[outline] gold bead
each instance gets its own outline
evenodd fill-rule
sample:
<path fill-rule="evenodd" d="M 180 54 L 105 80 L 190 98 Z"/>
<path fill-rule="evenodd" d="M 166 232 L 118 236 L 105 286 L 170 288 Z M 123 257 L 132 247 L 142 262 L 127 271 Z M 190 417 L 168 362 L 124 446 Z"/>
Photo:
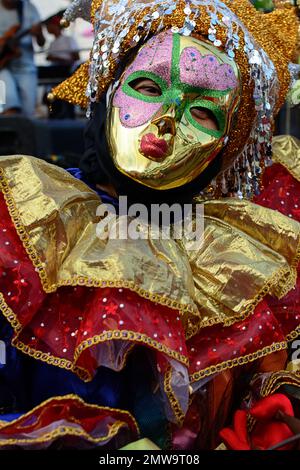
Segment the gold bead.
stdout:
<path fill-rule="evenodd" d="M 67 19 L 63 18 L 60 21 L 60 26 L 63 28 L 68 28 L 70 26 L 70 22 Z"/>
<path fill-rule="evenodd" d="M 55 100 L 55 95 L 51 92 L 50 91 L 47 95 L 47 100 L 51 103 L 53 103 Z"/>

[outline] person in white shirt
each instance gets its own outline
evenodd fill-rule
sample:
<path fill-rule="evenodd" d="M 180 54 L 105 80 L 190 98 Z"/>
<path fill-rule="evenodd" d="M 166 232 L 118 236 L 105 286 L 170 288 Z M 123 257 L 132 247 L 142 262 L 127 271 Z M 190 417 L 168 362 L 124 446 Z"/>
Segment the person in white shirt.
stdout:
<path fill-rule="evenodd" d="M 60 17 L 56 16 L 50 20 L 47 24 L 47 31 L 56 37 L 51 43 L 49 47 L 48 53 L 47 60 L 56 65 L 71 65 L 80 59 L 78 51 L 78 45 L 74 38 L 70 36 L 64 34 L 60 25 Z"/>
<path fill-rule="evenodd" d="M 4 114 L 8 115 L 10 114 L 21 113 L 29 117 L 34 115 L 36 102 L 37 80 L 37 70 L 34 61 L 34 54 L 32 38 L 33 36 L 39 46 L 44 46 L 45 40 L 40 22 L 40 16 L 35 6 L 28 0 L 0 0 L 0 38 L 12 27 L 18 24 L 20 25 L 20 30 L 30 29 L 30 33 L 22 38 L 19 45 L 21 51 L 21 55 L 7 63 L 5 67 L 0 70 L 0 82 L 4 83 L 5 97 L 3 106 L 0 110 Z"/>

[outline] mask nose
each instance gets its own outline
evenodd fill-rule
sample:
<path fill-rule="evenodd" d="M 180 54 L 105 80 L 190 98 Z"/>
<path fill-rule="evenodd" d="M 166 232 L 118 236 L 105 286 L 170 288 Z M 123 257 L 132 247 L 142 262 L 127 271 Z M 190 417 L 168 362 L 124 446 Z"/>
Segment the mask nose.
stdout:
<path fill-rule="evenodd" d="M 176 133 L 175 121 L 173 117 L 166 116 L 162 116 L 160 117 L 155 119 L 151 122 L 158 128 L 158 135 L 161 136 L 168 134 L 169 134 L 175 137 Z"/>

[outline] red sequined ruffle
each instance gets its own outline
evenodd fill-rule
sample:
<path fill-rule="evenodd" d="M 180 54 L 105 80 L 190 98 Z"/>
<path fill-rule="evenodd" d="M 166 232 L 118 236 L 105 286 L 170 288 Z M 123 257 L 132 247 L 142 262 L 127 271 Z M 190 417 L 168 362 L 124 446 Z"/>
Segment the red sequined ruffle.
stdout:
<path fill-rule="evenodd" d="M 135 420 L 129 413 L 125 411 L 87 404 L 81 399 L 75 395 L 69 395 L 62 397 L 55 397 L 48 400 L 14 421 L 6 423 L 0 421 L 0 449 L 15 447 L 34 449 L 46 448 L 59 438 L 64 440 L 65 446 L 80 449 L 85 449 L 97 446 L 104 446 L 109 443 L 109 448 L 119 448 L 138 437 L 139 431 Z"/>

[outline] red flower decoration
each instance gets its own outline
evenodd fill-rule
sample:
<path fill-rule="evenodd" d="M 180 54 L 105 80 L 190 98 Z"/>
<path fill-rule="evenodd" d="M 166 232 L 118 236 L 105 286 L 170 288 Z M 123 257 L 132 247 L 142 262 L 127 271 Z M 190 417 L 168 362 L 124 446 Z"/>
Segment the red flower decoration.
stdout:
<path fill-rule="evenodd" d="M 220 436 L 229 449 L 236 450 L 255 450 L 253 449 L 267 450 L 272 446 L 286 440 L 294 435 L 290 428 L 283 422 L 277 419 L 278 413 L 281 412 L 289 416 L 294 416 L 293 408 L 289 399 L 284 394 L 275 394 L 258 401 L 250 410 L 237 410 L 234 416 L 233 428 L 225 428 L 220 432 Z M 248 412 L 256 421 L 253 429 L 249 434 L 247 428 L 247 422 Z M 287 450 L 293 448 L 293 443 L 280 448 L 280 450 Z"/>

